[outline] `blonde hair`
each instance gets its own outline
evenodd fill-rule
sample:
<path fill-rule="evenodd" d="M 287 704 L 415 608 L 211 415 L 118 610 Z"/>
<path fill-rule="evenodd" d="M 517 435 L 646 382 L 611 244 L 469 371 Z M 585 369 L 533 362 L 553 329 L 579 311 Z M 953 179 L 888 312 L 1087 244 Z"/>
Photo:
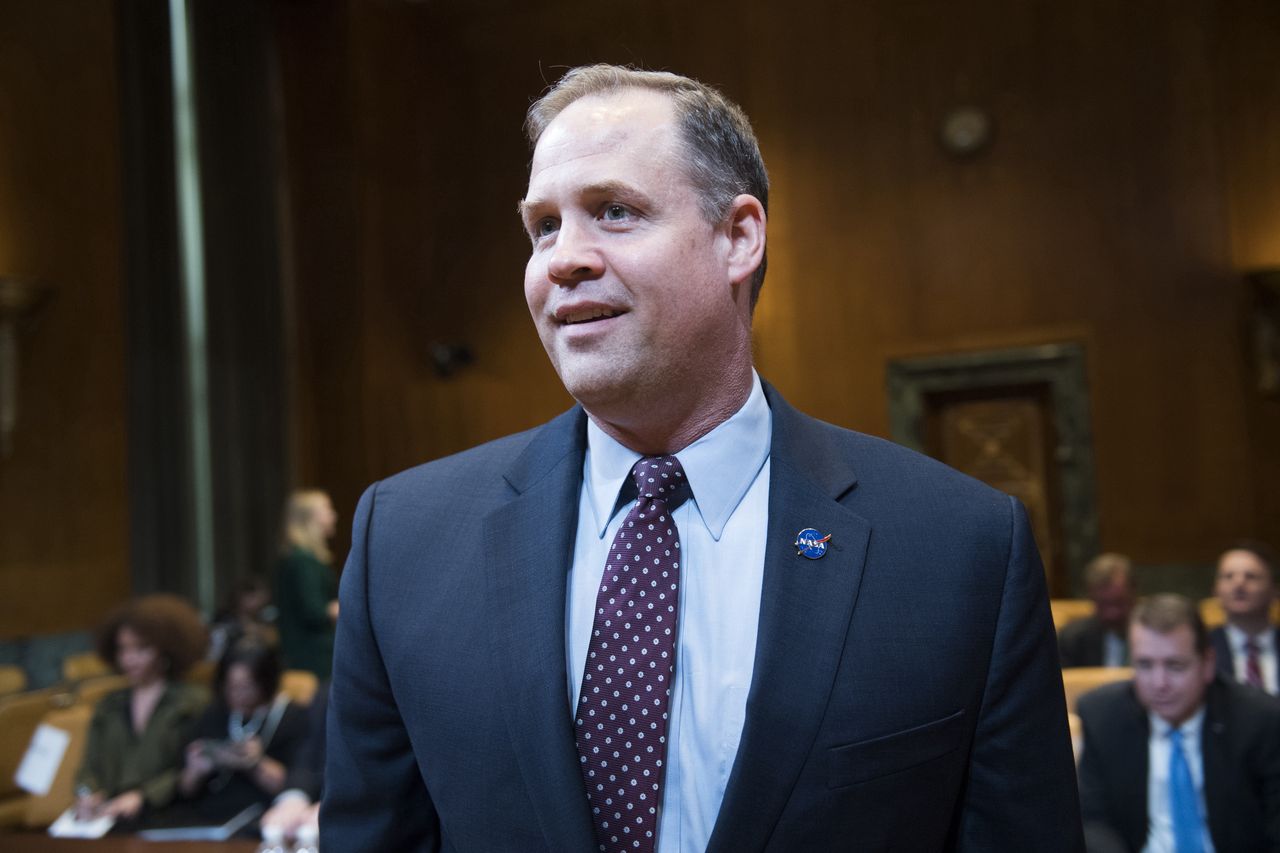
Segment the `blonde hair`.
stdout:
<path fill-rule="evenodd" d="M 328 494 L 320 489 L 304 489 L 292 492 L 285 505 L 282 535 L 282 550 L 287 551 L 297 548 L 310 552 L 322 562 L 327 563 L 331 562 L 332 556 L 324 533 L 318 529 L 314 523 L 317 507 L 321 501 L 330 502 Z"/>

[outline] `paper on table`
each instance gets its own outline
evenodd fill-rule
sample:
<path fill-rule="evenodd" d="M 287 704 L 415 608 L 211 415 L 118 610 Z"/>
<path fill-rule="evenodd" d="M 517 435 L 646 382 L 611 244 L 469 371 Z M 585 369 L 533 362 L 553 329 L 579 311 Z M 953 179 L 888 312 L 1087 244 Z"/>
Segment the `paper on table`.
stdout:
<path fill-rule="evenodd" d="M 48 829 L 48 835 L 55 837 L 92 839 L 101 837 L 114 826 L 115 818 L 105 816 L 86 821 L 80 821 L 76 819 L 74 806 L 62 814 Z"/>
<path fill-rule="evenodd" d="M 45 724 L 40 724 L 35 731 L 26 752 L 14 778 L 17 785 L 25 790 L 38 796 L 46 796 L 51 787 L 70 741 L 70 734 L 64 730 Z"/>

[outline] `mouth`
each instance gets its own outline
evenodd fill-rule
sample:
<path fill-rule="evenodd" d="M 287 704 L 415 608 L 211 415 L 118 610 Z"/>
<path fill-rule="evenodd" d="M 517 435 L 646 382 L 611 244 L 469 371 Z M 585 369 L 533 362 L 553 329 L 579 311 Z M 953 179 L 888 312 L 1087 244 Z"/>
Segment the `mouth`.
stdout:
<path fill-rule="evenodd" d="M 597 307 L 582 309 L 565 311 L 556 313 L 556 319 L 563 325 L 572 326 L 598 322 L 620 316 L 624 311 Z"/>
<path fill-rule="evenodd" d="M 560 324 L 564 326 L 581 326 L 606 321 L 620 316 L 626 312 L 621 309 L 595 303 L 590 304 L 568 305 L 562 306 L 554 312 L 553 317 Z"/>

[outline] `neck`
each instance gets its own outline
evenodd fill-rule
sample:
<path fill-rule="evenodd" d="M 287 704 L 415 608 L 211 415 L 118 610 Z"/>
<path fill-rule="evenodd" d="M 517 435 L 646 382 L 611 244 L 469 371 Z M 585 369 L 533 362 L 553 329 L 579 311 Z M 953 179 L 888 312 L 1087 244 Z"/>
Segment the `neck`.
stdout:
<path fill-rule="evenodd" d="M 1260 614 L 1246 614 L 1231 617 L 1227 622 L 1248 635 L 1255 636 L 1262 634 L 1270 627 L 1269 612 Z"/>
<path fill-rule="evenodd" d="M 753 382 L 751 366 L 749 360 L 740 371 L 723 377 L 703 393 L 695 392 L 680 394 L 674 391 L 661 395 L 661 399 L 647 404 L 633 401 L 617 410 L 584 406 L 588 415 L 604 433 L 630 449 L 645 455 L 663 455 L 677 453 L 730 418 L 744 405 L 750 394 Z"/>
<path fill-rule="evenodd" d="M 157 677 L 152 677 L 133 686 L 133 691 L 137 694 L 147 695 L 162 692 L 165 685 L 165 681 Z"/>

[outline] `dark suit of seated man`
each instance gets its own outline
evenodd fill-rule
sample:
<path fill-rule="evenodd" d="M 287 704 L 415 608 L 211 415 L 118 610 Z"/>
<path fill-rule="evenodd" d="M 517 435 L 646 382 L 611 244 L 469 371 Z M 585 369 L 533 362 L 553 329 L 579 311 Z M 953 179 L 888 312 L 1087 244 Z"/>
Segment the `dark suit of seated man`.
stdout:
<path fill-rule="evenodd" d="M 1084 747 L 1078 771 L 1086 837 L 1091 853 L 1119 851 L 1207 851 L 1209 840 L 1218 853 L 1280 850 L 1280 701 L 1215 676 L 1214 655 L 1194 604 L 1181 596 L 1161 595 L 1140 602 L 1133 615 L 1130 637 L 1135 679 L 1104 686 L 1082 697 L 1077 708 L 1084 726 Z"/>
<path fill-rule="evenodd" d="M 1059 653 L 1062 667 L 1126 666 L 1129 662 L 1127 635 L 1129 618 L 1135 598 L 1135 588 L 1130 560 L 1125 556 L 1114 553 L 1104 553 L 1091 560 L 1085 570 L 1086 593 L 1095 605 L 1095 613 L 1087 618 L 1076 620 L 1064 626 L 1058 636 Z"/>
<path fill-rule="evenodd" d="M 1215 582 L 1215 593 L 1226 617 L 1226 623 L 1212 631 L 1210 636 L 1217 658 L 1218 671 L 1226 678 L 1261 689 L 1273 695 L 1280 694 L 1280 628 L 1272 624 L 1272 606 L 1276 597 L 1275 574 L 1277 565 L 1275 552 L 1262 542 L 1242 541 L 1227 549 L 1219 558 Z"/>
<path fill-rule="evenodd" d="M 1073 764 L 1043 573 L 1025 513 L 1016 501 L 916 453 L 809 418 L 795 410 L 752 369 L 751 317 L 764 272 L 767 175 L 746 116 L 711 88 L 678 75 L 600 66 L 570 71 L 529 113 L 533 158 L 521 215 L 531 244 L 524 291 L 535 325 L 561 380 L 580 405 L 541 427 L 391 477 L 368 490 L 356 511 L 351 555 L 342 579 L 321 826 L 323 850 L 380 851 L 751 853 L 755 851 L 1072 851 L 1082 846 Z"/>

